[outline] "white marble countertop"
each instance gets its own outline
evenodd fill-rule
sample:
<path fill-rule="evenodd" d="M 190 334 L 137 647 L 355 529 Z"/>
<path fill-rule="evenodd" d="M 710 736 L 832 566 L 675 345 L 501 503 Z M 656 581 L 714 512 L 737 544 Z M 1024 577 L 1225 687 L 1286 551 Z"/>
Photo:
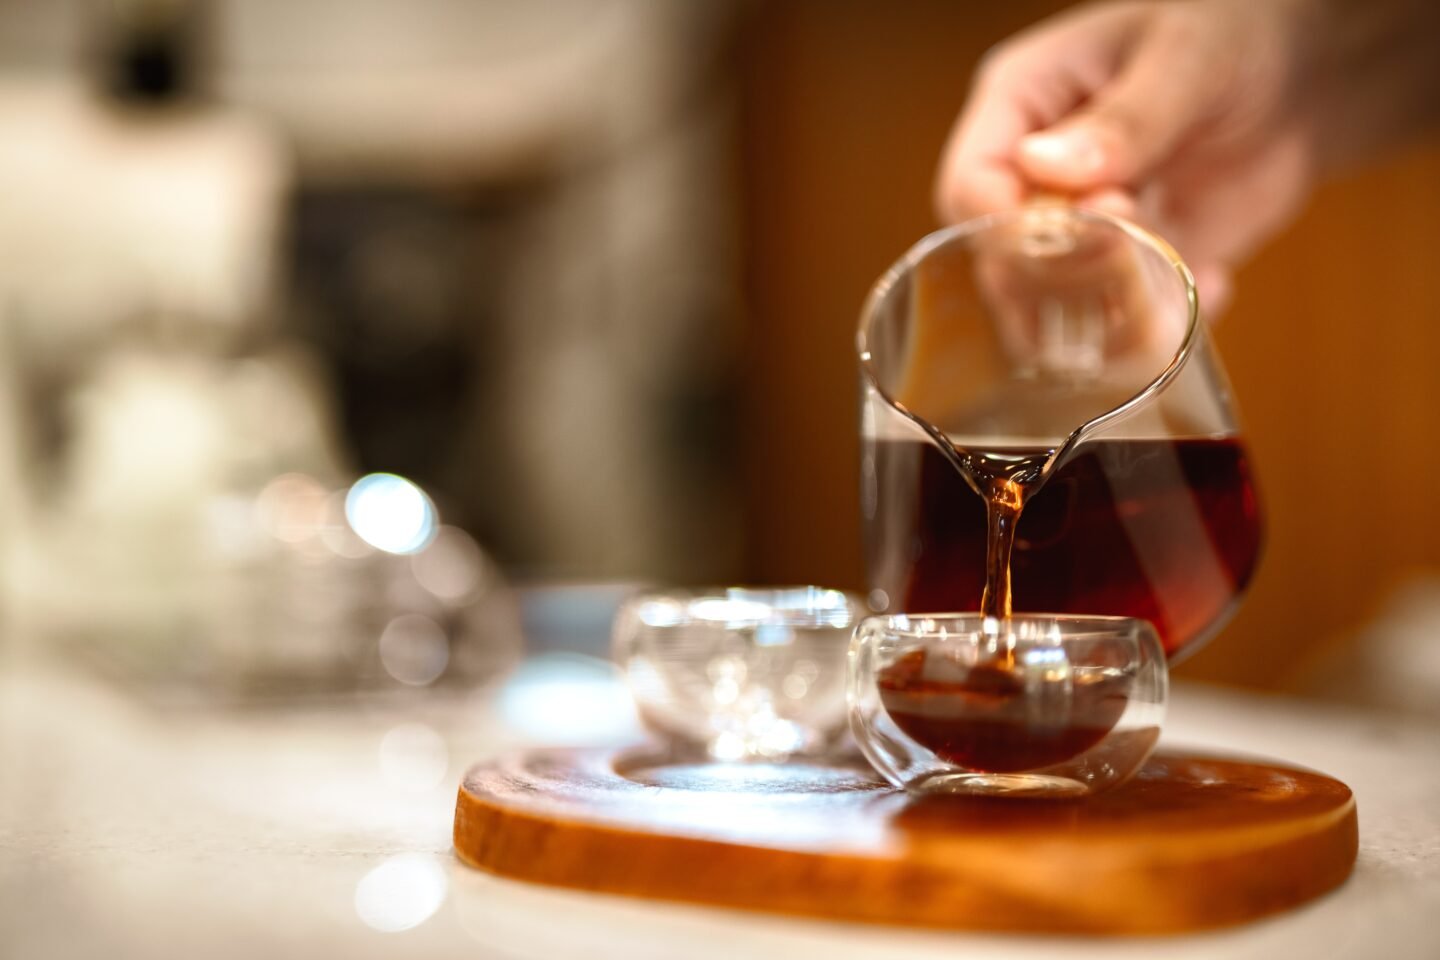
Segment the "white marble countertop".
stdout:
<path fill-rule="evenodd" d="M 456 862 L 449 847 L 454 792 L 465 765 L 525 743 L 621 740 L 634 735 L 621 693 L 598 662 L 554 653 L 499 693 L 217 711 L 158 707 L 112 684 L 27 660 L 0 666 L 0 954 L 18 960 L 84 957 L 368 957 L 627 958 L 966 958 L 1440 957 L 1440 726 L 1432 721 L 1181 685 L 1174 694 L 1166 737 L 1171 744 L 1268 755 L 1327 772 L 1349 782 L 1358 796 L 1362 849 L 1355 873 L 1342 889 L 1298 911 L 1226 932 L 1156 940 L 1101 941 L 941 933 L 803 920 L 626 899 L 525 885 L 472 871 Z M 546 712 L 546 698 L 566 709 Z"/>

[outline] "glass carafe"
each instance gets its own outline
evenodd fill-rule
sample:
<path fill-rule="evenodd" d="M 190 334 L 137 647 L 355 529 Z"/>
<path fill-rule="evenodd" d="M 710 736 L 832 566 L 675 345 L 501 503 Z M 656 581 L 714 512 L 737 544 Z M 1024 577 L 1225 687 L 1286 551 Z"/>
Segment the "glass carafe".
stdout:
<path fill-rule="evenodd" d="M 865 306 L 858 341 L 862 373 L 862 493 L 871 606 L 882 612 L 1013 611 L 1124 616 L 1153 622 L 1170 659 L 1207 640 L 1231 613 L 1257 566 L 1262 526 L 1249 458 L 1239 435 L 1233 397 L 1203 321 L 1191 275 L 1168 244 L 1129 222 L 1056 204 L 1030 207 L 949 227 L 922 240 L 879 281 Z M 1007 559 L 994 548 L 1008 523 Z M 1002 597 L 996 600 L 997 577 L 1009 571 Z"/>

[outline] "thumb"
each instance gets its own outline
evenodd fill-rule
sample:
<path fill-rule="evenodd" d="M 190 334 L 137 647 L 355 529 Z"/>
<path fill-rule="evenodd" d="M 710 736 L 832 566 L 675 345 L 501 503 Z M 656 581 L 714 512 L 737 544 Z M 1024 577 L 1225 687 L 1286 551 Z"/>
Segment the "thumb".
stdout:
<path fill-rule="evenodd" d="M 1206 117 L 1208 89 L 1194 46 L 1171 39 L 1159 27 L 1154 35 L 1144 38 L 1112 81 L 1097 91 L 1085 106 L 1048 128 L 1020 139 L 1015 160 L 1024 175 L 1038 184 L 1073 191 L 1137 183 L 1168 158 L 1188 132 Z"/>

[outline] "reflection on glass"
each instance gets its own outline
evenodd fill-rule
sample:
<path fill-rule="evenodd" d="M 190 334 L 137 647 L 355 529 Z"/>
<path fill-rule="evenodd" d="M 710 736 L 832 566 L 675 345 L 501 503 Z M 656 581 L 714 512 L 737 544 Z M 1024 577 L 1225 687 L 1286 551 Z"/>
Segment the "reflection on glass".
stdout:
<path fill-rule="evenodd" d="M 403 854 L 389 858 L 363 876 L 356 887 L 354 902 L 356 914 L 366 926 L 381 932 L 398 932 L 414 928 L 429 919 L 443 903 L 448 893 L 448 879 L 442 866 L 433 856 L 421 854 Z"/>

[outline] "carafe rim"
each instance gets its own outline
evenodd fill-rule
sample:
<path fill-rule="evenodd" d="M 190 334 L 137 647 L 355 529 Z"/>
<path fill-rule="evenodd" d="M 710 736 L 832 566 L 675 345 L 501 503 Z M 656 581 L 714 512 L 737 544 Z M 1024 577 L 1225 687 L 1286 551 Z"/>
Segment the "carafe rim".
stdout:
<path fill-rule="evenodd" d="M 1093 210 L 1065 205 L 1057 208 L 1046 206 L 1046 210 L 1060 209 L 1070 216 L 1115 227 L 1140 244 L 1160 254 L 1180 279 L 1187 302 L 1186 330 L 1168 364 L 1129 399 L 1079 425 L 1057 447 L 1049 462 L 1053 463 L 1084 440 L 1087 435 L 1126 416 L 1147 403 L 1177 377 L 1203 335 L 1197 286 L 1192 273 L 1173 246 L 1159 235 L 1127 219 Z M 864 382 L 888 404 L 938 442 L 946 441 L 938 427 L 911 411 L 882 387 L 874 368 L 867 337 L 875 319 L 896 285 L 930 253 L 955 240 L 1035 215 L 1036 205 L 979 216 L 932 231 L 908 248 L 873 285 L 862 307 L 855 345 Z"/>

